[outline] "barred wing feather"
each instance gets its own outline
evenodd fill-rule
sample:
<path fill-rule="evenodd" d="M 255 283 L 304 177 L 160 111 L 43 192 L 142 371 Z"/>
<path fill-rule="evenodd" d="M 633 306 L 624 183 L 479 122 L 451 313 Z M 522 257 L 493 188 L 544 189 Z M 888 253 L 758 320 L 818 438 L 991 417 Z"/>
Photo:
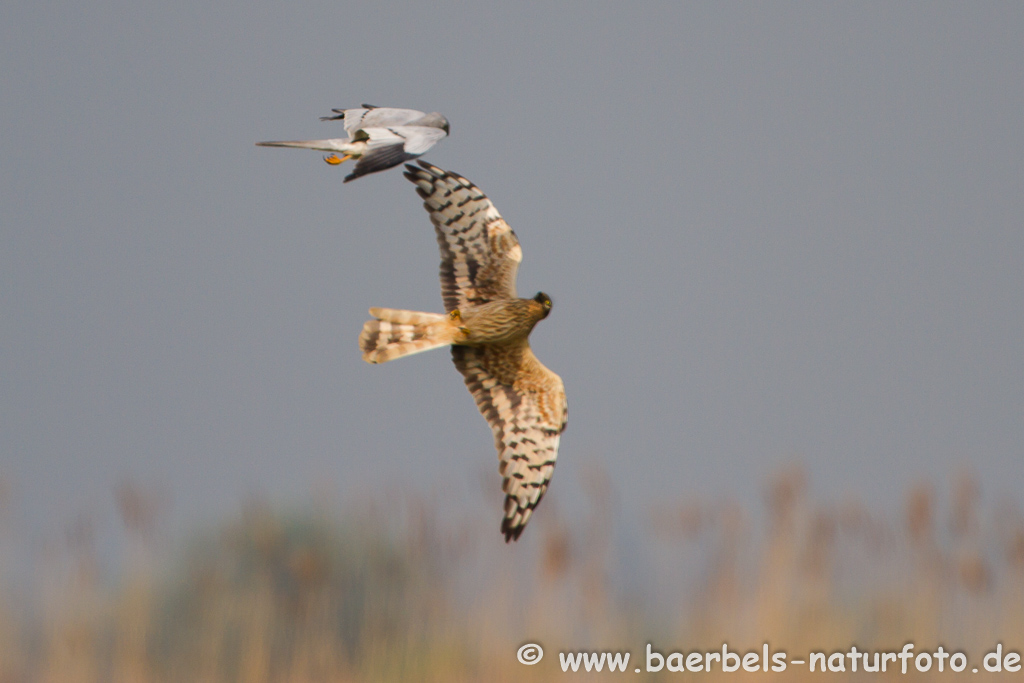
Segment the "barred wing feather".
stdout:
<path fill-rule="evenodd" d="M 452 346 L 452 357 L 480 411 L 491 426 L 499 456 L 499 470 L 503 477 L 503 490 L 506 494 L 502 527 L 506 542 L 517 539 L 546 491 L 554 469 L 561 435 L 567 423 L 567 404 L 562 379 L 537 361 L 527 342 L 476 347 Z"/>
<path fill-rule="evenodd" d="M 462 177 L 421 161 L 418 167 L 407 164 L 405 176 L 415 184 L 435 229 L 441 255 L 440 280 L 446 312 L 495 300 L 516 298 L 516 276 L 522 253 L 517 237 L 488 198 L 473 184 Z"/>

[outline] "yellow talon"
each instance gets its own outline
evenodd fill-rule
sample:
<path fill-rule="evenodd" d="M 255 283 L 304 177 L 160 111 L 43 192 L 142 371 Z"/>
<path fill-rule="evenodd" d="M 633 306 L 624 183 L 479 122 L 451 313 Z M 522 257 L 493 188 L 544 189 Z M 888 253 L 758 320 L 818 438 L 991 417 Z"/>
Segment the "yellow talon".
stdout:
<path fill-rule="evenodd" d="M 458 309 L 454 309 L 454 310 L 450 312 L 449 317 L 451 321 L 461 321 L 461 314 Z"/>
<path fill-rule="evenodd" d="M 331 165 L 339 165 L 345 161 L 352 158 L 351 156 L 347 154 L 340 158 L 339 158 L 334 154 L 324 157 L 324 161 Z"/>

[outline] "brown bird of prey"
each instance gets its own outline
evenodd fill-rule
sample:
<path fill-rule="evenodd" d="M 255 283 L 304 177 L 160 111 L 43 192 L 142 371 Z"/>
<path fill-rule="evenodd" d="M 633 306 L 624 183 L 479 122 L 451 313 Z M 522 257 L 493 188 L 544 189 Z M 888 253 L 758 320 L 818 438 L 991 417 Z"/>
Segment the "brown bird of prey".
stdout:
<path fill-rule="evenodd" d="M 378 308 L 369 309 L 374 319 L 365 323 L 359 339 L 364 361 L 380 363 L 443 346 L 451 346 L 452 357 L 478 407 L 492 428 L 505 495 L 502 529 L 506 542 L 517 540 L 548 487 L 554 469 L 560 438 L 567 422 L 567 404 L 562 379 L 539 362 L 531 350 L 527 339 L 535 324 L 549 315 L 553 302 L 544 292 L 530 298 L 517 298 L 515 282 L 523 252 L 515 234 L 490 201 L 479 189 L 463 177 L 420 161 L 420 167 L 407 165 L 405 177 L 415 184 L 435 229 L 441 255 L 440 278 L 445 314 Z"/>
<path fill-rule="evenodd" d="M 258 146 L 286 147 L 318 150 L 343 153 L 341 159 L 332 153 L 323 159 L 332 165 L 338 165 L 349 159 L 358 160 L 351 174 L 345 177 L 344 183 L 365 175 L 384 170 L 421 156 L 449 134 L 449 123 L 443 115 L 436 112 L 427 114 L 417 110 L 381 107 L 363 104 L 361 109 L 333 109 L 334 116 L 321 117 L 322 121 L 342 120 L 349 138 L 294 141 L 277 141 L 257 142 Z"/>

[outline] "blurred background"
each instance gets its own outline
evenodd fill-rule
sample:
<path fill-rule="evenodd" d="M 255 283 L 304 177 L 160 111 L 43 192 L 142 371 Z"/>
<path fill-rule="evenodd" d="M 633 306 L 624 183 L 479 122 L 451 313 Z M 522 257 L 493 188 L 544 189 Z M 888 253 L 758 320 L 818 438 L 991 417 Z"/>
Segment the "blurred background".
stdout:
<path fill-rule="evenodd" d="M 996 642 L 1024 648 L 1024 237 L 1023 6 L 1013 3 L 713 3 L 412 4 L 100 3 L 5 3 L 0 9 L 0 665 L 0 681 L 515 680 L 558 676 L 556 651 L 594 647 L 640 652 L 651 639 L 671 649 L 758 648 L 766 639 L 792 650 L 947 645 L 979 659 Z M 370 305 L 440 311 L 436 242 L 418 196 L 397 170 L 347 183 L 314 152 L 256 148 L 255 141 L 341 136 L 341 125 L 317 117 L 365 102 L 445 113 L 452 134 L 424 157 L 480 185 L 516 230 L 524 250 L 519 293 L 549 292 L 555 309 L 530 338 L 539 358 L 565 379 L 571 412 L 552 487 L 519 543 L 505 547 L 499 533 L 501 496 L 490 432 L 444 351 L 373 368 L 362 361 L 355 342 Z M 543 642 L 549 658 L 527 669 L 513 658 L 524 641 Z"/>

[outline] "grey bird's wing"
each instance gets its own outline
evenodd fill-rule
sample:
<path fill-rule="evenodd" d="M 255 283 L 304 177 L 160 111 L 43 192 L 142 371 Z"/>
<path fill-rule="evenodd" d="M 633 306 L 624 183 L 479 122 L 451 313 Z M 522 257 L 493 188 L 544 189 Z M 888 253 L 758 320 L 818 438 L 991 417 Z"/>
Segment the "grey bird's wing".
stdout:
<path fill-rule="evenodd" d="M 518 266 L 522 259 L 522 251 L 516 235 L 487 197 L 467 179 L 422 161 L 419 166 L 407 165 L 405 177 L 415 184 L 435 229 L 441 257 L 440 274 L 442 295 L 446 312 L 495 300 L 516 298 L 516 279 Z"/>
<path fill-rule="evenodd" d="M 322 121 L 337 120 L 343 121 L 343 125 L 350 138 L 355 139 L 357 131 L 363 128 L 386 128 L 394 126 L 402 126 L 425 116 L 424 112 L 410 109 L 379 107 L 364 104 L 361 108 L 345 109 L 333 109 L 335 116 L 320 117 Z"/>
<path fill-rule="evenodd" d="M 367 139 L 367 150 L 357 162 L 352 172 L 343 181 L 348 182 L 364 175 L 384 170 L 416 158 L 427 151 L 448 134 L 445 130 L 432 127 L 408 125 L 387 127 L 364 127 L 357 130 L 356 135 L 365 135 Z"/>

